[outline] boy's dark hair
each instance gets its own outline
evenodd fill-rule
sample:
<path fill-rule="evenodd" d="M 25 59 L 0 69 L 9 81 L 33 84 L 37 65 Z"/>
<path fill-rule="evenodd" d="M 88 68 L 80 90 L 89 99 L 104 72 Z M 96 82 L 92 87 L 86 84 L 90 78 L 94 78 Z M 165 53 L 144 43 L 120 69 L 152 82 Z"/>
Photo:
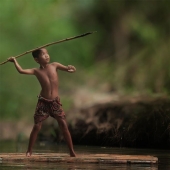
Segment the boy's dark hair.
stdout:
<path fill-rule="evenodd" d="M 41 52 L 41 49 L 38 49 L 32 52 L 32 56 L 35 58 L 38 58 Z"/>

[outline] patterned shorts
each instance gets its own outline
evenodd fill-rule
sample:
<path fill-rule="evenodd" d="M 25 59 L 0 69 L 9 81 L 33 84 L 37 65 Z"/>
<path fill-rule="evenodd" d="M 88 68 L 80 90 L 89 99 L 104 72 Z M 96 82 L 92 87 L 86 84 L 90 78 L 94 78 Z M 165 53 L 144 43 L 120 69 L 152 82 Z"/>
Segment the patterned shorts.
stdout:
<path fill-rule="evenodd" d="M 63 105 L 60 103 L 60 99 L 61 98 L 57 97 L 56 98 L 52 100 L 47 99 L 43 98 L 45 97 L 39 96 L 38 102 L 36 108 L 34 116 L 34 123 L 36 124 L 43 121 L 49 117 L 50 116 L 57 119 L 60 118 L 65 119 L 65 114 L 61 106 Z"/>

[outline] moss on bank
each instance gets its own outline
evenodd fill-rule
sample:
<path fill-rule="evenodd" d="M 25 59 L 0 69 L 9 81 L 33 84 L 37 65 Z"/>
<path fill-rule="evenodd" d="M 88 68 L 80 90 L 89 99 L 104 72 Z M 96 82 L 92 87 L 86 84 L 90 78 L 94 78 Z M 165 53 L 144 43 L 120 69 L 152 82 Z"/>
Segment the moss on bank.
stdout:
<path fill-rule="evenodd" d="M 82 119 L 77 119 L 74 127 L 70 127 L 73 139 L 74 144 L 93 145 L 120 147 L 158 148 L 163 148 L 170 149 L 170 100 L 167 98 L 159 98 L 148 101 L 139 100 L 135 102 L 125 101 L 114 103 L 108 103 L 96 105 L 81 110 Z"/>

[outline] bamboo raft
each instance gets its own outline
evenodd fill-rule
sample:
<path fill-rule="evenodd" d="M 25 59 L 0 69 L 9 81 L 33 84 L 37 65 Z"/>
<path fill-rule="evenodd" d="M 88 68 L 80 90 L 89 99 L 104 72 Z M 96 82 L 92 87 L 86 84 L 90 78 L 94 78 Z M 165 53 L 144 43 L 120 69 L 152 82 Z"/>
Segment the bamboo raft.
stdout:
<path fill-rule="evenodd" d="M 10 163 L 14 162 L 17 163 L 44 162 L 48 162 L 67 163 L 82 163 L 105 164 L 157 164 L 158 162 L 158 158 L 153 156 L 147 155 L 126 155 L 106 154 L 78 154 L 77 157 L 71 157 L 67 154 L 61 153 L 34 153 L 31 157 L 27 157 L 26 158 L 25 153 L 0 153 L 0 163 Z"/>

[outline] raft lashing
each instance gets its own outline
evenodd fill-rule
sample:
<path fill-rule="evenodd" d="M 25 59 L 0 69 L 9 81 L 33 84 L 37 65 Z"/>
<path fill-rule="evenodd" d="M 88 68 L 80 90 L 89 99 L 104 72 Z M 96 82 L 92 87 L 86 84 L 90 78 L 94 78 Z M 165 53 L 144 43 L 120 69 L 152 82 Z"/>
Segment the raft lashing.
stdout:
<path fill-rule="evenodd" d="M 43 162 L 70 163 L 75 163 L 102 164 L 157 164 L 158 162 L 158 158 L 153 156 L 147 155 L 127 155 L 107 154 L 78 154 L 77 157 L 71 157 L 67 154 L 61 153 L 34 153 L 31 157 L 27 157 L 26 158 L 25 153 L 0 153 L 0 163 L 10 163 L 14 162 L 18 163 Z"/>

